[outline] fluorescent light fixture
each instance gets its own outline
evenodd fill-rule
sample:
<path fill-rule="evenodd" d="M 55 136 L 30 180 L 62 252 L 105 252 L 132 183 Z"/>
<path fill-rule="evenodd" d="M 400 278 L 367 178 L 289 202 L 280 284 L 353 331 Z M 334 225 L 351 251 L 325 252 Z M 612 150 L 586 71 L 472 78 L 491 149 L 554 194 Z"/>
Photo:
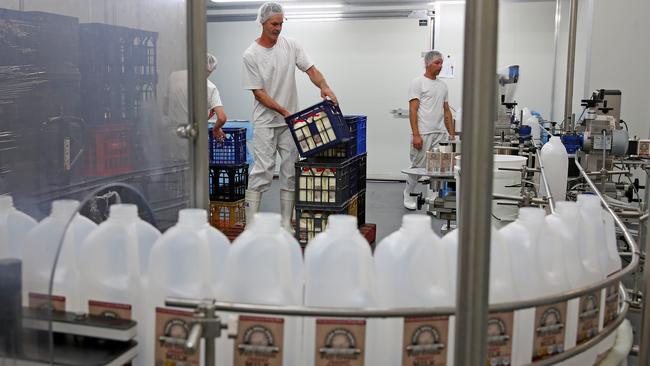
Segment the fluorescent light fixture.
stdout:
<path fill-rule="evenodd" d="M 341 18 L 343 14 L 342 12 L 303 12 L 299 13 L 288 13 L 284 15 L 288 20 L 303 19 L 316 19 L 314 20 L 322 19 Z"/>
<path fill-rule="evenodd" d="M 466 1 L 464 0 L 436 0 L 438 1 L 428 3 L 428 5 L 435 5 L 436 3 L 445 4 L 465 4 Z"/>
<path fill-rule="evenodd" d="M 331 18 L 295 18 L 290 21 L 294 22 L 330 22 L 343 20 L 345 18 L 339 17 L 335 17 Z"/>
<path fill-rule="evenodd" d="M 293 9 L 326 9 L 337 8 L 341 8 L 345 5 L 338 3 L 331 3 L 329 4 L 291 4 L 283 5 L 284 9 L 290 10 Z"/>
<path fill-rule="evenodd" d="M 255 2 L 262 3 L 265 1 L 263 0 L 210 0 L 211 2 L 216 3 L 246 3 Z M 283 2 L 286 1 L 294 1 L 292 0 L 283 0 Z"/>

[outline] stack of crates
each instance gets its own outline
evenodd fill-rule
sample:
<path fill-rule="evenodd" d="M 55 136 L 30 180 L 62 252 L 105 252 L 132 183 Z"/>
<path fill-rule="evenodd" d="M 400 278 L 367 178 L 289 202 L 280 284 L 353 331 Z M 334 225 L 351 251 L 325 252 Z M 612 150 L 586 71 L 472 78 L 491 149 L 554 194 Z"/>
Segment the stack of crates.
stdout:
<path fill-rule="evenodd" d="M 221 231 L 239 224 L 245 224 L 245 193 L 248 181 L 248 165 L 246 161 L 246 128 L 222 128 L 226 136 L 222 142 L 215 139 L 210 128 L 209 133 L 209 157 L 210 161 L 209 174 L 209 184 L 211 224 Z"/>
<path fill-rule="evenodd" d="M 98 23 L 89 23 L 79 25 L 79 64 L 81 96 L 81 114 L 87 125 L 87 138 L 85 164 L 86 175 L 105 177 L 130 172 L 136 168 L 138 155 L 136 147 L 142 114 L 143 103 L 155 100 L 158 80 L 156 47 L 158 36 L 156 32 Z"/>
<path fill-rule="evenodd" d="M 303 160 L 296 163 L 295 198 L 296 205 L 295 226 L 295 232 L 296 238 L 303 247 L 317 234 L 325 230 L 329 215 L 336 214 L 345 214 L 357 216 L 359 226 L 365 224 L 366 178 L 366 166 L 367 162 L 366 147 L 366 126 L 367 118 L 363 116 L 344 116 L 350 135 L 349 139 L 333 147 L 319 151 Z"/>

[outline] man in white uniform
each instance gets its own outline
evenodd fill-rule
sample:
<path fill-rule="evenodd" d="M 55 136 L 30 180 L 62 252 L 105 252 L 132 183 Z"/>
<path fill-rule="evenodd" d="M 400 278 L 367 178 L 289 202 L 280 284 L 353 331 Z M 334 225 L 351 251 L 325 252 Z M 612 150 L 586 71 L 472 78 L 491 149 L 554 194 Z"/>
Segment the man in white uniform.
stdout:
<path fill-rule="evenodd" d="M 176 126 L 180 125 L 184 125 L 188 123 L 189 110 L 188 105 L 188 93 L 187 89 L 188 83 L 188 74 L 187 70 L 180 70 L 172 73 L 170 76 L 168 92 L 168 101 L 169 115 L 172 121 Z M 221 139 L 226 137 L 221 128 L 225 123 L 227 119 L 219 91 L 215 85 L 209 80 L 207 80 L 208 114 L 208 119 L 216 114 L 217 119 L 213 133 L 215 137 Z M 217 64 L 217 59 L 212 54 L 207 54 L 207 78 L 213 72 Z"/>
<path fill-rule="evenodd" d="M 411 81 L 409 89 L 409 117 L 412 134 L 410 152 L 411 168 L 424 168 L 426 161 L 426 152 L 433 150 L 442 140 L 453 139 L 455 135 L 451 111 L 448 102 L 448 89 L 446 84 L 437 78 L 442 68 L 443 62 L 443 55 L 437 51 L 429 51 L 425 56 L 425 73 Z M 404 206 L 410 210 L 415 210 L 417 206 L 415 197 L 409 195 L 415 191 L 419 175 L 408 175 L 404 192 Z"/>
<path fill-rule="evenodd" d="M 291 221 L 294 205 L 294 189 L 295 163 L 298 158 L 298 152 L 284 118 L 298 111 L 298 102 L 295 75 L 296 68 L 306 73 L 314 85 L 321 90 L 321 96 L 337 102 L 335 95 L 320 72 L 314 65 L 303 49 L 296 41 L 280 36 L 284 19 L 284 13 L 281 5 L 274 2 L 266 2 L 259 8 L 257 21 L 262 25 L 262 34 L 246 50 L 243 55 L 243 87 L 247 90 L 251 90 L 255 98 L 253 115 L 254 131 L 252 145 L 252 153 L 255 161 L 249 176 L 246 198 L 246 221 L 250 223 L 254 213 L 258 212 L 263 192 L 269 189 L 273 178 L 276 153 L 280 154 L 280 190 L 282 225 L 291 232 Z"/>

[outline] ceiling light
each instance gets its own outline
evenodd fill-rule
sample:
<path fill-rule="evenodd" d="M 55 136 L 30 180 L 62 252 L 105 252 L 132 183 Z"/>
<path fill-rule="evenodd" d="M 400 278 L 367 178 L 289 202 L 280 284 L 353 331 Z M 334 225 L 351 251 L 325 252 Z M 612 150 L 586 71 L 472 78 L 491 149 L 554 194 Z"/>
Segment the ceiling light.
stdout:
<path fill-rule="evenodd" d="M 282 6 L 286 9 L 323 9 L 336 8 L 340 8 L 344 6 L 343 4 L 291 4 L 290 4 Z"/>
<path fill-rule="evenodd" d="M 316 19 L 323 18 L 335 18 L 340 17 L 344 14 L 341 12 L 295 12 L 291 13 L 285 13 L 286 18 L 290 20 L 293 19 L 299 19 L 312 18 Z"/>
<path fill-rule="evenodd" d="M 216 3 L 249 3 L 253 2 L 262 3 L 265 1 L 263 0 L 210 0 L 211 2 Z M 292 0 L 283 0 L 286 1 L 294 1 Z"/>

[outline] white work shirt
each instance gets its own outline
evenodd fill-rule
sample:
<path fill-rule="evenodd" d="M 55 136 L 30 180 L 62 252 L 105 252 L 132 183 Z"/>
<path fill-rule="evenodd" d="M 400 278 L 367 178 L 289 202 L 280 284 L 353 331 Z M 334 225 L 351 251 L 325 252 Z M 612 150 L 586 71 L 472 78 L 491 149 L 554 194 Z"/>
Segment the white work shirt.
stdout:
<path fill-rule="evenodd" d="M 409 89 L 409 100 L 418 99 L 420 103 L 417 114 L 418 127 L 420 134 L 447 132 L 444 122 L 444 102 L 448 102 L 448 88 L 446 84 L 437 78 L 433 80 L 422 75 L 412 80 Z"/>
<path fill-rule="evenodd" d="M 255 90 L 262 89 L 281 106 L 293 113 L 298 112 L 298 101 L 295 74 L 295 67 L 304 72 L 312 67 L 313 63 L 299 44 L 292 39 L 280 37 L 272 48 L 265 48 L 254 42 L 247 48 L 243 55 L 243 88 L 247 90 Z M 255 126 L 273 127 L 286 126 L 284 117 L 275 111 L 268 108 L 255 99 L 254 103 L 253 120 Z"/>
<path fill-rule="evenodd" d="M 172 73 L 170 76 L 168 91 L 169 116 L 172 121 L 177 124 L 184 124 L 188 123 L 189 110 L 188 105 L 188 93 L 187 88 L 188 78 L 188 74 L 187 70 L 180 70 Z M 206 122 L 209 110 L 215 107 L 223 106 L 218 89 L 210 80 L 207 80 L 208 106 L 208 110 L 205 115 Z"/>

